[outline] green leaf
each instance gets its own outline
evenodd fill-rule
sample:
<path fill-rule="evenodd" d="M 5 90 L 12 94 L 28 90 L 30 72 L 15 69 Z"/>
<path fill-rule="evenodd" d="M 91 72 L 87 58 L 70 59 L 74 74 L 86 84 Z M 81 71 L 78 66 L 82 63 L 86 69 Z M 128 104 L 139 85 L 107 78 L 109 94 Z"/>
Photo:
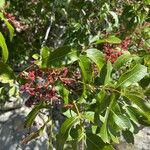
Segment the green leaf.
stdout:
<path fill-rule="evenodd" d="M 60 131 L 60 136 L 63 138 L 67 139 L 69 130 L 70 130 L 75 123 L 78 123 L 79 119 L 79 117 L 77 116 L 69 118 L 62 124 Z"/>
<path fill-rule="evenodd" d="M 114 146 L 109 145 L 107 146 L 106 146 L 101 150 L 116 150 L 112 147 Z"/>
<path fill-rule="evenodd" d="M 126 53 L 122 55 L 114 62 L 113 66 L 114 68 L 114 69 L 118 70 L 119 69 L 124 65 L 130 60 L 132 59 L 132 55 L 131 57 L 130 53 Z"/>
<path fill-rule="evenodd" d="M 43 68 L 47 67 L 48 62 L 48 58 L 51 52 L 51 51 L 48 47 L 44 47 L 40 50 L 41 62 L 41 67 Z"/>
<path fill-rule="evenodd" d="M 58 47 L 60 48 L 56 49 L 52 52 L 50 54 L 48 58 L 48 62 L 47 63 L 48 67 L 54 66 L 56 67 L 60 67 L 61 65 L 65 65 L 70 64 L 78 60 L 77 52 L 74 48 L 73 50 L 70 46 L 64 46 L 62 47 Z"/>
<path fill-rule="evenodd" d="M 134 138 L 133 133 L 127 130 L 123 131 L 122 130 L 122 134 L 127 143 L 131 143 L 134 144 Z"/>
<path fill-rule="evenodd" d="M 144 61 L 145 65 L 148 65 L 149 67 L 150 63 L 150 54 L 145 56 L 144 57 Z"/>
<path fill-rule="evenodd" d="M 0 9 L 4 7 L 5 3 L 5 0 L 0 0 Z"/>
<path fill-rule="evenodd" d="M 110 131 L 110 127 L 109 130 L 109 134 L 112 141 L 119 144 L 119 139 L 116 133 L 114 132 L 112 132 L 112 128 Z M 111 122 L 110 121 L 110 123 L 111 123 Z"/>
<path fill-rule="evenodd" d="M 114 104 L 115 100 L 116 97 L 114 93 L 113 93 L 110 98 L 110 103 L 108 108 L 107 106 L 107 109 L 105 113 L 104 120 L 102 126 L 100 130 L 100 135 L 102 139 L 105 143 L 110 143 L 110 137 L 108 127 L 108 121 L 110 114 L 110 112 Z"/>
<path fill-rule="evenodd" d="M 109 11 L 109 12 L 115 21 L 114 27 L 118 27 L 119 23 L 118 17 L 116 13 L 112 11 Z"/>
<path fill-rule="evenodd" d="M 38 54 L 33 54 L 32 57 L 33 59 L 38 60 L 40 57 L 40 55 Z"/>
<path fill-rule="evenodd" d="M 122 43 L 121 42 L 121 40 L 115 36 L 109 36 L 109 37 L 105 39 L 101 39 L 96 41 L 96 44 L 105 43 L 118 44 Z"/>
<path fill-rule="evenodd" d="M 13 71 L 7 64 L 1 63 L 0 64 L 0 82 L 5 83 L 12 83 L 14 78 L 15 78 L 13 72 Z"/>
<path fill-rule="evenodd" d="M 11 87 L 9 91 L 9 95 L 10 97 L 15 95 L 16 91 L 16 89 L 14 85 L 13 87 Z"/>
<path fill-rule="evenodd" d="M 133 113 L 131 114 L 135 114 L 134 115 L 137 119 L 139 124 L 138 125 L 140 124 L 146 126 L 150 126 L 150 120 L 148 120 L 149 116 L 145 113 L 138 107 L 134 108 L 136 107 L 128 106 L 128 109 Z"/>
<path fill-rule="evenodd" d="M 62 88 L 60 92 L 61 92 L 61 95 L 64 101 L 64 104 L 68 104 L 69 102 L 69 95 L 70 91 L 63 86 L 60 88 Z"/>
<path fill-rule="evenodd" d="M 0 46 L 2 49 L 2 62 L 5 63 L 7 62 L 8 56 L 9 55 L 7 46 L 4 38 L 1 32 L 0 33 Z"/>
<path fill-rule="evenodd" d="M 100 135 L 102 139 L 105 143 L 110 143 L 110 136 L 108 130 L 107 121 L 105 121 L 102 126 L 100 131 Z"/>
<path fill-rule="evenodd" d="M 146 89 L 146 86 L 147 88 L 150 84 L 150 75 L 147 76 L 145 76 L 142 80 L 141 79 L 139 83 L 142 88 L 145 89 Z"/>
<path fill-rule="evenodd" d="M 81 69 L 83 77 L 84 82 L 86 83 L 90 83 L 92 78 L 93 73 L 92 69 L 92 65 L 88 57 L 83 55 L 82 54 L 79 58 L 79 65 Z"/>
<path fill-rule="evenodd" d="M 80 119 L 79 118 L 78 116 L 73 116 L 75 117 L 71 117 L 65 120 L 65 121 L 61 126 L 60 131 L 58 135 L 58 140 L 60 147 L 61 145 L 61 150 L 63 150 L 64 145 L 67 139 L 71 129 L 73 126 L 74 125 L 78 123 Z"/>
<path fill-rule="evenodd" d="M 73 139 L 78 141 L 78 142 L 82 140 L 85 135 L 84 131 L 80 125 L 77 125 L 76 128 L 72 128 L 70 131 L 70 134 Z"/>
<path fill-rule="evenodd" d="M 9 31 L 10 36 L 10 40 L 11 42 L 14 36 L 14 29 L 12 25 L 5 19 L 4 20 L 5 24 L 6 24 Z"/>
<path fill-rule="evenodd" d="M 89 43 L 92 43 L 98 40 L 99 39 L 99 35 L 97 35 L 89 39 Z"/>
<path fill-rule="evenodd" d="M 3 13 L 0 12 L 0 19 L 3 19 L 4 18 Z"/>
<path fill-rule="evenodd" d="M 90 122 L 94 123 L 94 112 L 92 111 L 86 111 L 88 112 L 84 112 L 81 117 L 84 119 L 88 120 Z"/>
<path fill-rule="evenodd" d="M 91 149 L 96 150 L 102 150 L 104 147 L 106 145 L 98 135 L 90 133 L 87 133 L 86 136 L 86 138 L 87 150 L 93 150 Z"/>
<path fill-rule="evenodd" d="M 111 36 L 109 37 L 105 40 L 109 43 L 116 44 L 120 44 L 121 42 L 121 40 L 115 36 Z"/>
<path fill-rule="evenodd" d="M 6 20 L 8 19 L 5 19 L 2 13 L 0 13 L 0 17 L 5 23 L 9 31 L 10 37 L 10 41 L 12 41 L 14 34 L 14 29 L 12 25 Z"/>
<path fill-rule="evenodd" d="M 131 125 L 131 123 L 127 116 L 123 115 L 116 115 L 114 112 L 113 117 L 115 122 L 121 129 L 125 130 L 126 129 L 130 129 Z"/>
<path fill-rule="evenodd" d="M 134 114 L 134 112 L 128 107 L 126 107 L 126 113 L 129 115 L 130 119 L 131 120 L 136 124 L 138 125 L 139 124 L 138 120 Z"/>
<path fill-rule="evenodd" d="M 63 112 L 63 115 L 67 117 L 68 118 L 77 116 L 76 112 L 72 111 L 74 110 L 69 110 L 69 108 L 67 111 Z"/>
<path fill-rule="evenodd" d="M 0 96 L 3 92 L 4 90 L 4 87 L 0 87 Z"/>
<path fill-rule="evenodd" d="M 148 87 L 144 93 L 147 97 L 148 96 L 150 95 L 150 87 Z"/>
<path fill-rule="evenodd" d="M 143 78 L 144 78 L 144 77 L 147 73 L 147 68 L 145 66 L 138 64 L 136 65 L 132 68 L 126 72 L 122 75 L 121 76 L 119 79 L 118 84 L 117 82 L 117 87 L 127 87 L 131 85 L 133 83 L 135 83 L 139 81 Z"/>
<path fill-rule="evenodd" d="M 135 104 L 144 112 L 145 112 L 145 113 L 149 120 L 150 122 L 150 103 L 147 101 L 140 95 L 139 94 L 138 92 L 125 92 L 123 95 Z"/>
<path fill-rule="evenodd" d="M 109 105 L 110 103 L 110 97 L 106 91 L 104 90 L 102 90 L 97 94 L 96 99 L 99 103 L 99 105 L 98 109 L 99 113 L 103 113 Z"/>
<path fill-rule="evenodd" d="M 120 44 L 121 42 L 121 40 L 115 36 L 111 36 L 109 37 L 105 40 L 109 43 L 116 44 Z"/>
<path fill-rule="evenodd" d="M 99 70 L 100 71 L 104 64 L 104 57 L 103 53 L 96 49 L 88 49 L 87 51 L 86 49 L 87 57 L 88 57 L 96 64 Z"/>
<path fill-rule="evenodd" d="M 100 73 L 99 80 L 99 81 L 102 85 L 106 85 L 110 84 L 110 83 L 112 79 L 111 78 L 112 68 L 113 70 L 111 62 L 109 61 L 108 60 L 107 64 L 104 65 Z"/>
<path fill-rule="evenodd" d="M 111 78 L 112 69 L 113 69 L 112 65 L 110 61 L 108 61 L 107 64 L 107 73 L 105 79 L 104 85 L 105 85 L 109 84 L 112 79 Z"/>
<path fill-rule="evenodd" d="M 47 107 L 44 103 L 41 102 L 41 103 L 35 106 L 28 115 L 26 120 L 25 123 L 26 128 L 27 127 L 31 127 L 31 126 L 33 123 L 40 110 L 44 108 L 48 108 Z"/>

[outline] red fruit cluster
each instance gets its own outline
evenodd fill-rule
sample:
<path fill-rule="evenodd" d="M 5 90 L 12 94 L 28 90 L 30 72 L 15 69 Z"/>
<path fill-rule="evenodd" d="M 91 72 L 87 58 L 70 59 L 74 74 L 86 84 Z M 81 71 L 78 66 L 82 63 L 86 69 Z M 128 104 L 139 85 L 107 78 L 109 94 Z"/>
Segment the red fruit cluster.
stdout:
<path fill-rule="evenodd" d="M 56 82 L 59 81 L 66 86 L 72 89 L 76 87 L 73 86 L 76 85 L 77 82 L 75 78 L 68 78 L 68 68 L 64 67 L 65 68 L 55 69 L 41 69 L 37 68 L 31 69 L 29 71 L 21 73 L 20 76 L 20 78 L 24 80 L 24 82 L 25 83 L 21 84 L 20 89 L 21 93 L 26 93 L 31 97 L 26 101 L 25 105 L 29 107 L 39 102 L 40 101 L 44 101 L 48 102 L 52 101 L 56 101 L 60 99 L 60 95 L 58 93 L 55 88 Z"/>
<path fill-rule="evenodd" d="M 123 54 L 125 50 L 126 51 L 127 51 L 130 43 L 132 41 L 128 38 L 124 39 L 126 40 L 123 40 L 121 44 L 116 47 L 113 45 L 109 44 L 105 44 L 104 47 L 105 59 L 108 60 L 113 63 L 117 60 L 117 58 Z"/>
<path fill-rule="evenodd" d="M 122 51 L 117 50 L 119 49 L 113 48 L 109 45 L 105 45 L 104 47 L 105 59 L 108 60 L 113 63 L 117 60 L 118 57 L 122 55 Z"/>
<path fill-rule="evenodd" d="M 41 100 L 47 101 L 50 100 L 57 100 L 58 98 L 57 93 L 53 85 L 54 85 L 54 76 L 52 76 L 52 70 L 46 71 L 39 69 L 34 69 L 36 70 L 31 70 L 25 73 L 20 74 L 20 77 L 25 80 L 25 84 L 22 84 L 20 88 L 21 92 L 23 92 L 27 93 L 30 97 L 26 102 L 25 104 L 30 107 L 32 105 L 37 103 Z"/>
<path fill-rule="evenodd" d="M 16 20 L 16 18 L 13 14 L 5 12 L 4 14 L 7 19 L 16 29 L 18 31 L 26 30 L 28 27 L 29 26 L 22 23 L 21 22 Z"/>
<path fill-rule="evenodd" d="M 126 50 L 128 50 L 129 46 L 131 42 L 131 39 L 127 37 L 126 39 L 125 37 L 125 41 L 124 39 L 120 45 L 121 49 Z"/>

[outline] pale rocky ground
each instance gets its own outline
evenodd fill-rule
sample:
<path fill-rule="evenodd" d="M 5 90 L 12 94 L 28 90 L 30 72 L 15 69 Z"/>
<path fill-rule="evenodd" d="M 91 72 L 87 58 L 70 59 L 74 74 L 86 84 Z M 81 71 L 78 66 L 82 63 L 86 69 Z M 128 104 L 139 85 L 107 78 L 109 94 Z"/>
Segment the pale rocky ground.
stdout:
<path fill-rule="evenodd" d="M 40 138 L 38 140 L 34 140 L 28 144 L 24 145 L 25 144 L 21 144 L 21 142 L 25 135 L 26 135 L 29 133 L 29 129 L 24 128 L 24 123 L 26 115 L 31 111 L 26 107 L 17 108 L 13 110 L 10 110 L 11 107 L 12 109 L 13 103 L 12 106 L 5 106 L 5 110 L 0 109 L 0 150 L 47 150 L 48 148 L 47 139 L 48 139 L 46 135 L 44 135 Z M 33 131 L 34 131 L 38 128 L 36 126 L 31 129 Z M 19 107 L 19 105 L 16 106 Z"/>
<path fill-rule="evenodd" d="M 24 121 L 26 116 L 29 112 L 30 110 L 24 106 L 20 108 L 18 107 L 21 105 L 17 104 L 17 108 L 13 110 L 10 110 L 10 108 L 15 107 L 14 104 L 9 104 L 9 105 L 9 109 L 7 105 L 6 107 L 5 105 L 5 110 L 1 108 L 0 113 L 0 150 L 48 150 L 47 138 L 46 134 L 42 137 L 37 140 L 33 140 L 33 141 L 26 145 L 21 144 L 21 140 L 22 140 L 24 136 L 28 134 L 29 130 L 24 128 Z M 128 144 L 124 142 L 117 146 L 118 147 L 117 150 L 150 150 L 150 127 L 145 127 L 147 128 L 143 128 L 135 137 L 135 143 L 134 145 Z M 36 130 L 36 127 L 33 127 L 32 130 Z"/>
<path fill-rule="evenodd" d="M 139 131 L 139 133 L 135 135 L 135 139 L 134 143 L 135 141 L 134 145 L 130 144 L 125 143 L 127 142 L 123 142 L 119 145 L 118 146 L 118 150 L 150 150 L 150 127 L 147 127 L 143 128 L 143 129 Z"/>

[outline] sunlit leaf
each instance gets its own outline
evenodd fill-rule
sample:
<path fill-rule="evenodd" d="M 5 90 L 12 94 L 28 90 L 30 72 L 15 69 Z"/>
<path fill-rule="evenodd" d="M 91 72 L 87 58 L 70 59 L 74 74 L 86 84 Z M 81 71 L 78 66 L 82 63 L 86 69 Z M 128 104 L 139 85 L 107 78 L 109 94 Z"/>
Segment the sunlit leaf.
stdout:
<path fill-rule="evenodd" d="M 16 91 L 16 87 L 14 86 L 12 87 L 11 87 L 9 91 L 9 95 L 10 97 L 14 95 L 15 95 Z"/>
<path fill-rule="evenodd" d="M 0 13 L 0 17 L 5 23 L 9 31 L 10 36 L 10 40 L 11 42 L 14 36 L 14 30 L 13 26 L 9 23 L 7 19 L 6 20 L 2 13 Z"/>
<path fill-rule="evenodd" d="M 5 0 L 0 0 L 0 8 L 3 8 L 5 4 Z"/>
<path fill-rule="evenodd" d="M 82 114 L 82 118 L 88 120 L 90 122 L 94 123 L 94 112 L 90 111 L 88 111 Z"/>
<path fill-rule="evenodd" d="M 0 64 L 0 82 L 5 83 L 9 83 L 13 81 L 15 77 L 13 73 L 13 71 L 7 64 L 1 63 Z"/>
<path fill-rule="evenodd" d="M 102 150 L 115 150 L 112 145 L 107 145 L 109 146 L 105 146 Z"/>
<path fill-rule="evenodd" d="M 112 68 L 113 70 L 111 62 L 108 61 L 107 64 L 107 73 L 105 79 L 104 85 L 105 85 L 109 84 L 112 79 L 111 78 Z"/>
<path fill-rule="evenodd" d="M 132 55 L 129 54 L 131 53 L 126 53 L 122 55 L 114 62 L 113 66 L 115 70 L 116 68 L 116 70 L 119 69 L 124 65 L 126 64 L 124 63 L 126 63 L 130 60 L 132 59 Z"/>
<path fill-rule="evenodd" d="M 114 26 L 117 27 L 119 26 L 119 22 L 118 17 L 116 13 L 112 11 L 109 11 L 109 12 L 115 21 L 115 22 Z"/>
<path fill-rule="evenodd" d="M 110 143 L 110 136 L 108 130 L 107 121 L 105 121 L 102 126 L 101 128 L 100 135 L 102 139 L 105 143 Z"/>
<path fill-rule="evenodd" d="M 32 57 L 33 58 L 36 60 L 37 60 L 41 57 L 40 56 L 39 54 L 33 54 Z"/>
<path fill-rule="evenodd" d="M 100 71 L 104 64 L 104 57 L 103 53 L 96 49 L 88 49 L 87 51 L 86 49 L 87 57 L 88 57 L 96 64 L 99 70 Z"/>
<path fill-rule="evenodd" d="M 123 115 L 118 115 L 114 114 L 113 117 L 115 122 L 121 129 L 126 130 L 124 129 L 129 129 L 131 127 L 131 123 L 127 116 Z"/>
<path fill-rule="evenodd" d="M 5 19 L 4 20 L 5 24 L 6 24 L 9 31 L 10 37 L 10 41 L 12 41 L 14 36 L 14 29 L 12 25 Z"/>
<path fill-rule="evenodd" d="M 109 36 L 108 38 L 104 39 L 100 39 L 96 41 L 96 44 L 104 43 L 108 43 L 117 44 L 121 43 L 121 41 L 118 37 L 114 36 Z"/>
<path fill-rule="evenodd" d="M 141 80 L 147 73 L 147 68 L 143 65 L 138 64 L 136 65 L 132 68 L 126 72 L 122 75 L 121 76 L 119 79 L 118 84 L 117 82 L 117 87 L 127 87 L 134 83 L 135 83 Z"/>
<path fill-rule="evenodd" d="M 41 61 L 41 67 L 45 68 L 46 66 L 47 68 L 48 62 L 48 58 L 51 52 L 51 50 L 47 47 L 42 47 L 40 51 Z"/>
<path fill-rule="evenodd" d="M 90 83 L 92 78 L 93 71 L 92 70 L 92 65 L 88 57 L 83 55 L 81 57 L 80 55 L 79 64 L 79 65 L 81 69 L 83 77 L 84 82 L 86 83 Z"/>
<path fill-rule="evenodd" d="M 8 58 L 9 53 L 8 50 L 5 40 L 1 32 L 0 33 L 0 46 L 2 50 L 2 62 L 6 63 Z"/>

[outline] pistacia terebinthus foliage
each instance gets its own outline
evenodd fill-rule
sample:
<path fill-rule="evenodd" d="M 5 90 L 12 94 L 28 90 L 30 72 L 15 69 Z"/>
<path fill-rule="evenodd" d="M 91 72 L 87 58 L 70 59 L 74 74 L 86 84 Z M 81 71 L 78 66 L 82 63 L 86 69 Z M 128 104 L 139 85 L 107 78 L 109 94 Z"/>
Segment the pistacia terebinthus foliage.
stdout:
<path fill-rule="evenodd" d="M 114 145 L 120 141 L 120 137 L 124 137 L 127 142 L 134 143 L 134 136 L 140 128 L 140 125 L 146 126 L 150 126 L 150 104 L 149 100 L 150 96 L 150 35 L 149 0 L 132 0 L 128 1 L 116 0 L 111 1 L 107 0 L 68 0 L 60 1 L 56 0 L 12 1 L 1 1 L 0 5 L 1 10 L 0 14 L 1 22 L 0 44 L 1 48 L 0 79 L 1 83 L 0 94 L 2 100 L 5 92 L 9 96 L 26 96 L 24 104 L 32 109 L 26 120 L 25 125 L 28 129 L 34 124 L 36 116 L 42 113 L 46 115 L 47 119 L 36 132 L 32 133 L 23 140 L 24 144 L 41 135 L 41 132 L 48 127 L 52 131 L 57 128 L 57 131 L 49 133 L 49 147 L 53 149 L 61 150 L 69 148 L 71 149 L 92 150 L 90 149 L 98 150 L 115 149 Z M 15 92 L 18 88 L 19 92 Z"/>

